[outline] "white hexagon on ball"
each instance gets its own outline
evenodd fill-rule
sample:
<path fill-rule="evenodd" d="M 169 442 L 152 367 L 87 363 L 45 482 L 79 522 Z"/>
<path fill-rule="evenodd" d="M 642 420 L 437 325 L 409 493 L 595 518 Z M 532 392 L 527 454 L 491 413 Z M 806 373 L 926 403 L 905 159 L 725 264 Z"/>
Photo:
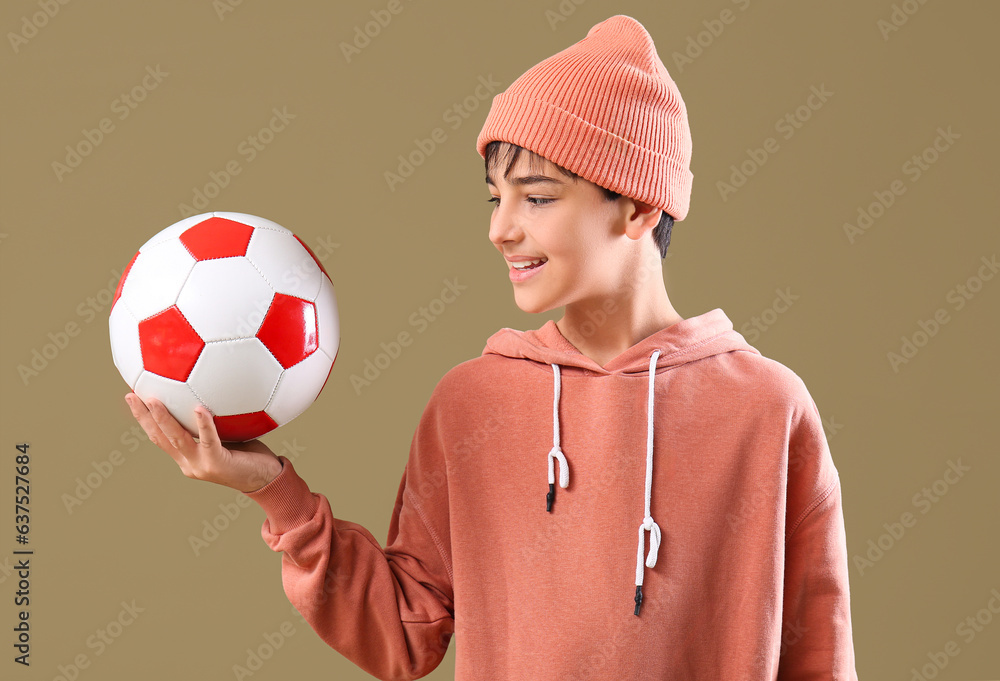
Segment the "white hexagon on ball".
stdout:
<path fill-rule="evenodd" d="M 194 408 L 201 403 L 188 384 L 158 375 L 145 370 L 140 376 L 133 389 L 136 395 L 145 402 L 153 397 L 160 400 L 168 410 L 190 433 L 197 434 L 199 430 L 195 419 Z"/>
<path fill-rule="evenodd" d="M 340 340 L 339 315 L 334 288 L 329 279 L 324 277 L 320 292 L 315 302 L 318 321 L 319 346 L 329 357 L 335 361 L 338 352 Z"/>
<path fill-rule="evenodd" d="M 141 321 L 168 308 L 175 303 L 180 292 L 195 265 L 196 261 L 178 240 L 170 240 L 159 243 L 145 251 L 139 253 L 128 273 L 122 290 L 121 299 L 129 308 L 137 320 Z"/>
<path fill-rule="evenodd" d="M 322 282 L 326 277 L 308 251 L 297 241 L 293 235 L 264 230 L 256 230 L 253 235 L 248 246 L 246 257 L 251 261 L 265 279 L 276 292 L 304 299 L 313 302 L 319 293 Z"/>
<path fill-rule="evenodd" d="M 131 313 L 127 305 L 115 304 L 112 310 L 109 323 L 111 337 L 117 341 L 112 345 L 113 361 L 121 374 L 129 386 L 133 386 L 144 369 L 139 338 L 138 322 Z"/>
<path fill-rule="evenodd" d="M 219 416 L 251 413 L 264 410 L 270 401 L 283 370 L 280 364 L 257 338 L 245 339 L 210 343 L 205 346 L 193 368 L 187 382 L 193 391 L 210 409 L 213 414 Z"/>
<path fill-rule="evenodd" d="M 229 339 L 251 337 L 257 332 L 273 298 L 273 291 L 253 265 L 242 256 L 201 261 L 196 264 L 178 297 L 177 305 L 181 312 L 202 339 L 207 343 Z"/>
<path fill-rule="evenodd" d="M 318 349 L 306 358 L 290 368 L 284 370 L 267 410 L 268 414 L 278 423 L 285 423 L 300 415 L 311 403 L 309 396 L 320 392 L 333 364 L 333 360 L 322 349 Z"/>

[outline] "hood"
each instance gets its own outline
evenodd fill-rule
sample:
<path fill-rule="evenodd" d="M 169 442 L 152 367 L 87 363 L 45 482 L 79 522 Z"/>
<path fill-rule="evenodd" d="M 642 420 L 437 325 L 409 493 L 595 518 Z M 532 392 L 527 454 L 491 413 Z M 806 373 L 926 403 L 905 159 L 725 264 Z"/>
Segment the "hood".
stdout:
<path fill-rule="evenodd" d="M 489 338 L 482 354 L 492 354 L 550 365 L 553 375 L 553 445 L 548 454 L 548 491 L 546 495 L 546 511 L 552 513 L 556 487 L 555 466 L 559 466 L 559 486 L 565 488 L 569 485 L 570 465 L 560 446 L 559 406 L 561 369 L 569 369 L 595 375 L 623 374 L 627 375 L 648 374 L 646 470 L 645 485 L 645 513 L 638 527 L 638 546 L 636 562 L 635 616 L 640 615 L 644 567 L 655 568 L 661 537 L 660 527 L 650 514 L 653 455 L 655 377 L 659 369 L 676 366 L 715 355 L 738 350 L 747 351 L 760 355 L 733 327 L 732 323 L 722 309 L 716 308 L 700 315 L 683 320 L 648 336 L 626 350 L 603 366 L 581 352 L 563 336 L 554 321 L 550 320 L 538 329 L 526 331 L 503 328 Z M 650 535 L 650 547 L 644 563 L 643 556 L 647 531 Z"/>
<path fill-rule="evenodd" d="M 527 359 L 546 364 L 580 368 L 601 374 L 636 374 L 648 372 L 652 351 L 659 350 L 655 365 L 657 369 L 678 365 L 733 350 L 747 350 L 760 355 L 734 328 L 732 323 L 722 309 L 716 308 L 700 315 L 682 320 L 645 338 L 626 350 L 603 367 L 594 360 L 583 354 L 562 335 L 555 322 L 550 320 L 538 329 L 523 331 L 507 328 L 500 329 L 488 339 L 482 355 L 495 354 L 517 359 Z"/>

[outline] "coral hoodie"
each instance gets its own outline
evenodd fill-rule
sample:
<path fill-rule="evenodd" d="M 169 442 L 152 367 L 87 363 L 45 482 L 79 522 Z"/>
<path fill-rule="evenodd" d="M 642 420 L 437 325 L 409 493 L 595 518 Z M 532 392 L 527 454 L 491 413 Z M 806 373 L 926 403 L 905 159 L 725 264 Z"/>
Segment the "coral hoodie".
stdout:
<path fill-rule="evenodd" d="M 267 513 L 261 535 L 272 549 L 283 552 L 282 573 L 286 595 L 324 641 L 378 679 L 418 679 L 437 667 L 454 635 L 457 680 L 590 679 L 748 681 L 775 679 L 855 681 L 846 543 L 839 480 L 815 403 L 797 374 L 751 347 L 718 307 L 649 335 L 602 367 L 570 344 L 552 320 L 531 332 L 503 328 L 489 338 L 481 356 L 456 365 L 436 385 L 416 429 L 394 507 L 385 548 L 361 525 L 333 516 L 327 497 L 312 492 L 284 456 L 282 472 L 265 487 L 249 494 Z"/>

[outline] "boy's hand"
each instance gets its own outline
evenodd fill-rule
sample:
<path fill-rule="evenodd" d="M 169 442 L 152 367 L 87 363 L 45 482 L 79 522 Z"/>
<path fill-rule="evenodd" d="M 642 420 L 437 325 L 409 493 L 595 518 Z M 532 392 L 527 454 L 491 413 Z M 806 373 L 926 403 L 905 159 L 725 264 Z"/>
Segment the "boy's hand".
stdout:
<path fill-rule="evenodd" d="M 234 443 L 243 449 L 226 449 L 220 440 L 213 419 L 203 406 L 199 405 L 194 409 L 200 433 L 197 442 L 190 434 L 169 412 L 160 400 L 150 399 L 148 405 L 132 392 L 124 396 L 133 415 L 154 444 L 171 456 L 178 465 L 185 476 L 226 486 L 245 493 L 260 489 L 280 473 L 282 468 L 281 461 L 265 444 L 256 439 L 243 443 Z"/>

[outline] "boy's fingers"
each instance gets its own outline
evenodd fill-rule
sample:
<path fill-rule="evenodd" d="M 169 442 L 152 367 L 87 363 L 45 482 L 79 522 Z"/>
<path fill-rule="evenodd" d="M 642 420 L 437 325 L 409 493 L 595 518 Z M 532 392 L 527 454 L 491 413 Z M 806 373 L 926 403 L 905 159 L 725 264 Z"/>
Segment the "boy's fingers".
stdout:
<path fill-rule="evenodd" d="M 213 420 L 204 407 L 199 406 L 194 409 L 199 430 L 199 442 L 201 446 L 207 449 L 221 448 L 221 442 L 219 437 Z"/>
<path fill-rule="evenodd" d="M 158 442 L 165 442 L 165 437 L 153 417 L 144 401 L 133 393 L 125 397 L 128 404 L 133 415 L 142 427 L 152 442 L 158 446 Z"/>
<path fill-rule="evenodd" d="M 190 434 L 169 412 L 163 403 L 151 398 L 149 408 L 150 413 L 166 439 L 173 448 L 177 450 L 183 455 L 190 453 L 192 447 L 195 443 Z"/>
<path fill-rule="evenodd" d="M 153 444 L 167 452 L 180 466 L 184 463 L 183 457 L 175 448 L 170 445 L 167 437 L 163 432 L 144 402 L 135 394 L 130 393 L 126 398 L 132 413 Z"/>

